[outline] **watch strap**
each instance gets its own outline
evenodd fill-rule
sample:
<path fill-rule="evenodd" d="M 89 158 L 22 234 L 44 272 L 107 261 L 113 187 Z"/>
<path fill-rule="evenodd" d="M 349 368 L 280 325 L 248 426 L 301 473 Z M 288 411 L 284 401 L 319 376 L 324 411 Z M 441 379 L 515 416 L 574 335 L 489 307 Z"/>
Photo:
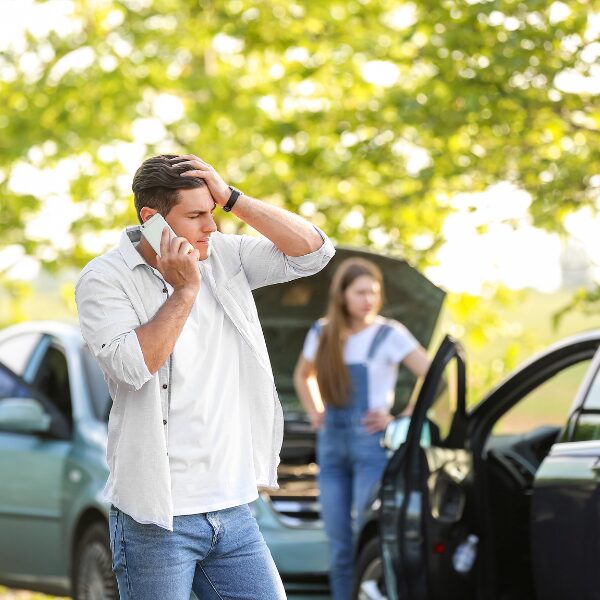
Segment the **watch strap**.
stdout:
<path fill-rule="evenodd" d="M 228 186 L 231 191 L 231 194 L 227 202 L 223 207 L 224 212 L 230 212 L 239 197 L 242 193 L 240 190 L 232 186 Z"/>

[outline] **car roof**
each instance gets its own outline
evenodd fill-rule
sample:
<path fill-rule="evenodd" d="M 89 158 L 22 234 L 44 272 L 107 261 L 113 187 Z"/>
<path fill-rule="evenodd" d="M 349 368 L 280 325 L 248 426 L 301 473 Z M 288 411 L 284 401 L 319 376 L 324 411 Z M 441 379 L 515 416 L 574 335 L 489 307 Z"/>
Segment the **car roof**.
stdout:
<path fill-rule="evenodd" d="M 81 345 L 83 339 L 78 324 L 74 322 L 55 320 L 31 320 L 6 327 L 0 331 L 0 341 L 21 333 L 43 333 L 53 335 L 60 339 L 65 344 L 72 344 Z"/>

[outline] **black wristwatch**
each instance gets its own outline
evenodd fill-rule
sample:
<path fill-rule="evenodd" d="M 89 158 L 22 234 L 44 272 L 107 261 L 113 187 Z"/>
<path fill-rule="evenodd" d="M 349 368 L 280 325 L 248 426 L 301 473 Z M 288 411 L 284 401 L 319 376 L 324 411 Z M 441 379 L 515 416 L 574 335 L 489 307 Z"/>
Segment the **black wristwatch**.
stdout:
<path fill-rule="evenodd" d="M 240 190 L 230 185 L 229 186 L 228 186 L 231 191 L 231 194 L 227 202 L 223 207 L 224 212 L 230 212 L 234 205 L 237 200 L 242 193 Z"/>

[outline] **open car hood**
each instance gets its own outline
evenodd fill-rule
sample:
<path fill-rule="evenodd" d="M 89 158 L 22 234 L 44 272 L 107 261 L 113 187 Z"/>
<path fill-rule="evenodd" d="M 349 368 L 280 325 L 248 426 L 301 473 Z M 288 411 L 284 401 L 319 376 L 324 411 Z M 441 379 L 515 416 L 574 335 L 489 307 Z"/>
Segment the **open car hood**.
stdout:
<path fill-rule="evenodd" d="M 325 314 L 330 283 L 335 270 L 342 261 L 351 257 L 361 257 L 375 262 L 383 273 L 385 288 L 385 302 L 381 315 L 401 321 L 406 326 L 424 347 L 428 347 L 446 294 L 404 260 L 346 247 L 337 247 L 335 255 L 327 266 L 316 275 L 281 284 L 258 289 L 253 292 L 264 333 L 279 395 L 287 416 L 302 409 L 293 388 L 293 371 L 304 342 L 307 331 L 314 322 Z M 404 367 L 400 370 L 396 396 L 396 407 L 400 407 L 407 403 L 416 378 Z"/>

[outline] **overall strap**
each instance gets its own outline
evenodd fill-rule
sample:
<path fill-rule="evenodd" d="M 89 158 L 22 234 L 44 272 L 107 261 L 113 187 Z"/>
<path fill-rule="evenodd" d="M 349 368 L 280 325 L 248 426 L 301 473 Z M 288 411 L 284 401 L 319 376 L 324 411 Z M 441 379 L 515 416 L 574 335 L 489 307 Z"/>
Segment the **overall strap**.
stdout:
<path fill-rule="evenodd" d="M 322 325 L 321 322 L 317 321 L 311 326 L 311 330 L 316 332 L 315 333 L 318 335 L 320 335 L 322 329 Z"/>
<path fill-rule="evenodd" d="M 385 323 L 380 326 L 375 335 L 371 343 L 367 356 L 367 360 L 371 360 L 381 345 L 387 337 L 391 332 L 393 328 L 390 324 Z"/>

